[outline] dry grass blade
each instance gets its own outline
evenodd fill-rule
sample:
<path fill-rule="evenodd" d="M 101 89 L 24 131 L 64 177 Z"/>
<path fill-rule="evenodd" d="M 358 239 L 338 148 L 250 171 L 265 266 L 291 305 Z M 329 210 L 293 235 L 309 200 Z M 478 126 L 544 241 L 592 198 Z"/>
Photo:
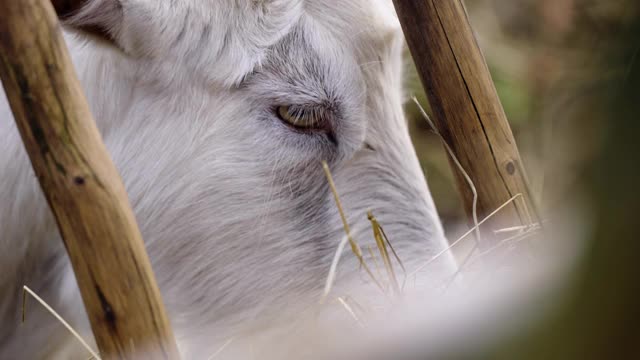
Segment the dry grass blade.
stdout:
<path fill-rule="evenodd" d="M 344 298 L 340 297 L 337 298 L 338 301 L 345 309 L 349 314 L 356 322 L 360 327 L 364 327 L 364 325 L 356 314 L 352 307 L 350 306 Z"/>
<path fill-rule="evenodd" d="M 454 162 L 468 184 L 473 195 L 472 210 L 472 214 L 476 238 L 477 243 L 481 243 L 481 236 L 479 228 L 479 224 L 477 214 L 477 210 L 478 194 L 475 185 L 466 171 L 455 155 L 455 154 L 449 145 L 445 140 L 422 106 L 421 106 L 416 97 L 411 98 L 417 106 L 422 115 L 429 125 L 433 133 L 438 136 L 445 147 L 450 157 Z"/>
<path fill-rule="evenodd" d="M 372 313 L 372 309 L 368 309 L 352 297 L 347 295 L 343 297 L 344 300 L 350 304 L 351 304 L 353 309 L 359 311 L 359 313 L 363 316 L 367 316 L 367 315 Z"/>
<path fill-rule="evenodd" d="M 35 299 L 65 327 L 83 346 L 91 355 L 94 359 L 101 360 L 97 352 L 92 349 L 85 340 L 81 337 L 79 333 L 74 330 L 61 316 L 33 291 L 29 288 L 27 286 L 23 286 L 23 306 L 22 310 L 23 322 L 25 321 L 26 307 L 26 300 L 27 294 L 31 295 Z"/>
<path fill-rule="evenodd" d="M 210 356 L 207 360 L 211 360 L 215 358 L 220 354 L 233 342 L 235 338 L 231 337 L 233 338 L 228 339 L 217 351 Z"/>
<path fill-rule="evenodd" d="M 525 240 L 527 240 L 535 236 L 540 228 L 533 225 L 528 225 L 525 229 L 514 235 L 502 240 L 497 244 L 486 250 L 481 252 L 474 256 L 478 247 L 474 245 L 468 255 L 455 273 L 453 274 L 445 288 L 445 290 L 453 283 L 457 276 L 470 266 L 494 253 L 499 249 L 507 245 L 513 245 Z"/>
<path fill-rule="evenodd" d="M 469 230 L 459 238 L 437 254 L 420 266 L 409 275 L 409 277 L 414 276 L 419 272 L 429 265 L 434 262 L 443 255 L 448 252 L 454 247 L 465 239 L 468 235 L 472 233 L 481 225 L 487 221 L 501 210 L 517 199 L 523 195 L 521 194 L 516 194 L 502 205 L 495 210 L 487 216 L 471 229 Z"/>
<path fill-rule="evenodd" d="M 380 264 L 378 263 L 377 256 L 376 256 L 372 246 L 368 244 L 367 248 L 374 264 L 375 270 L 376 268 L 376 273 L 378 277 L 382 278 L 382 274 Z"/>
<path fill-rule="evenodd" d="M 494 234 L 498 234 L 509 233 L 527 231 L 533 229 L 540 229 L 542 228 L 539 223 L 534 223 L 534 224 L 518 226 L 505 228 L 494 230 Z"/>
<path fill-rule="evenodd" d="M 518 234 L 502 240 L 497 244 L 486 250 L 478 254 L 468 265 L 473 264 L 480 259 L 492 254 L 494 252 L 507 245 L 513 245 L 536 236 L 538 233 L 539 228 L 531 228 L 528 230 L 526 230 Z"/>
<path fill-rule="evenodd" d="M 400 294 L 400 290 L 398 282 L 389 256 L 384 238 L 383 238 L 376 220 L 372 213 L 369 210 L 368 214 L 368 218 L 371 222 L 374 235 L 374 238 L 384 265 L 388 275 L 389 280 L 396 294 Z"/>
<path fill-rule="evenodd" d="M 339 212 L 343 225 L 346 235 L 351 246 L 351 251 L 355 254 L 359 261 L 361 266 L 362 266 L 371 278 L 376 285 L 384 292 L 384 289 L 380 283 L 375 277 L 367 265 L 364 260 L 363 254 L 359 246 L 352 237 L 351 234 L 350 228 L 345 215 L 343 209 L 331 172 L 328 165 L 326 161 L 323 161 L 322 164 L 325 174 L 334 197 L 335 202 Z"/>
<path fill-rule="evenodd" d="M 401 290 L 403 290 L 405 286 L 407 278 L 407 271 L 405 266 L 401 259 L 395 250 L 395 249 L 386 234 L 383 227 L 378 223 L 377 222 L 378 227 L 383 238 L 391 250 L 391 251 L 399 265 L 402 270 L 404 278 L 403 277 L 403 282 L 401 286 Z"/>
<path fill-rule="evenodd" d="M 326 299 L 330 292 L 334 282 L 337 270 L 337 266 L 342 253 L 343 253 L 344 248 L 350 239 L 346 234 L 339 244 L 334 256 L 326 282 L 322 297 L 320 303 L 324 303 Z"/>
<path fill-rule="evenodd" d="M 518 170 L 521 174 L 525 188 L 528 194 L 527 198 L 522 200 L 525 204 L 524 209 L 529 209 L 525 201 L 528 200 L 532 209 L 541 228 L 544 228 L 543 224 L 543 220 L 541 216 L 540 208 L 538 204 L 538 200 L 534 197 L 531 185 L 528 179 L 529 179 L 526 173 L 524 166 L 521 161 L 516 162 L 518 166 Z"/>
<path fill-rule="evenodd" d="M 385 233 L 381 225 L 370 210 L 367 215 L 369 220 L 371 223 L 376 243 L 382 258 L 390 280 L 395 291 L 399 295 L 406 282 L 406 269 L 400 258 Z M 387 244 L 391 250 L 391 251 L 404 273 L 404 279 L 402 287 L 399 285 L 387 248 Z"/>
<path fill-rule="evenodd" d="M 444 292 L 446 292 L 455 281 L 456 279 L 462 272 L 466 267 L 471 260 L 474 254 L 478 248 L 478 243 L 474 244 L 469 253 L 458 267 L 457 269 L 445 283 L 444 288 Z"/>

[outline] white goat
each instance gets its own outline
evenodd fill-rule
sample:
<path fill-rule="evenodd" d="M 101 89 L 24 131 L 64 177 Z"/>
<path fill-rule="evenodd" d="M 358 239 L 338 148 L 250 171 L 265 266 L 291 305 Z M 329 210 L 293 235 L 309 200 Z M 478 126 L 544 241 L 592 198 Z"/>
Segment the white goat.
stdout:
<path fill-rule="evenodd" d="M 111 42 L 68 32 L 66 36 L 78 74 L 104 140 L 127 187 L 184 359 L 203 359 L 236 333 L 254 324 L 294 315 L 319 300 L 334 253 L 345 232 L 320 163 L 328 160 L 356 239 L 363 245 L 374 242 L 365 212 L 371 208 L 409 270 L 447 247 L 436 210 L 414 152 L 403 113 L 402 74 L 402 35 L 389 0 L 92 0 L 66 24 L 98 27 L 108 32 Z M 21 286 L 29 285 L 66 318 L 82 329 L 88 329 L 72 272 L 54 222 L 29 163 L 4 96 L 0 101 L 0 322 L 0 359 L 48 358 L 67 337 L 55 321 L 34 305 L 28 308 L 26 325 L 20 326 Z M 336 292 L 355 293 L 368 285 L 352 254 L 345 252 L 336 281 Z M 429 269 L 429 278 L 453 272 L 456 266 L 448 253 Z M 235 356 L 249 356 L 238 348 Z"/>

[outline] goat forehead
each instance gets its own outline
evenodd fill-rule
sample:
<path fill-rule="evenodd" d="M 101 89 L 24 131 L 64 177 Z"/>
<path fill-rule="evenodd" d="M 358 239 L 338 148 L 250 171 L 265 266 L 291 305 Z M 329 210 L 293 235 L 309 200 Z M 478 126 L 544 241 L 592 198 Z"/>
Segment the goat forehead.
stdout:
<path fill-rule="evenodd" d="M 278 31 L 286 28 L 298 20 L 300 15 L 304 14 L 309 15 L 333 31 L 342 35 L 352 35 L 364 32 L 369 32 L 375 29 L 380 35 L 399 29 L 399 23 L 391 0 L 225 0 L 189 0 L 184 2 L 171 2 L 153 6 L 154 11 L 167 12 L 176 14 L 186 12 L 188 16 L 194 16 L 206 19 L 217 19 L 238 30 L 248 30 L 252 27 L 259 28 L 265 31 L 274 30 Z"/>
<path fill-rule="evenodd" d="M 391 0 L 306 0 L 304 4 L 304 8 L 307 13 L 325 23 L 330 25 L 332 29 L 345 34 L 357 34 L 374 30 L 373 38 L 377 37 L 385 37 L 385 33 L 399 30 L 399 23 L 394 10 Z"/>
<path fill-rule="evenodd" d="M 354 50 L 357 55 L 365 60 L 371 60 L 370 57 L 377 57 L 395 41 L 401 33 L 400 27 L 391 1 L 383 0 L 305 0 L 302 21 L 307 20 L 315 25 L 313 31 L 317 33 L 324 33 L 342 46 Z"/>
<path fill-rule="evenodd" d="M 307 0 L 295 25 L 291 26 L 286 34 L 276 43 L 269 46 L 267 59 L 271 58 L 281 52 L 282 48 L 288 48 L 290 53 L 294 53 L 299 57 L 313 57 L 315 62 L 322 63 L 343 72 L 352 70 L 352 59 L 360 64 L 378 60 L 388 60 L 388 56 L 399 56 L 400 52 L 387 51 L 391 48 L 399 48 L 394 46 L 401 37 L 401 31 L 392 7 L 388 7 L 391 3 L 385 0 L 333 0 L 327 1 Z"/>
<path fill-rule="evenodd" d="M 149 54 L 156 58 L 167 59 L 167 63 L 187 63 L 189 69 L 195 68 L 212 81 L 227 86 L 234 86 L 264 63 L 270 51 L 296 29 L 302 26 L 312 48 L 316 48 L 318 53 L 328 53 L 336 49 L 342 49 L 336 55 L 342 57 L 356 55 L 359 62 L 374 61 L 387 48 L 391 40 L 398 38 L 389 34 L 399 34 L 399 26 L 390 0 L 185 0 L 181 2 L 165 0 L 160 2 L 132 2 L 125 12 L 126 25 L 119 33 L 122 38 L 119 44 L 133 54 Z M 173 54 L 168 60 L 166 54 Z"/>

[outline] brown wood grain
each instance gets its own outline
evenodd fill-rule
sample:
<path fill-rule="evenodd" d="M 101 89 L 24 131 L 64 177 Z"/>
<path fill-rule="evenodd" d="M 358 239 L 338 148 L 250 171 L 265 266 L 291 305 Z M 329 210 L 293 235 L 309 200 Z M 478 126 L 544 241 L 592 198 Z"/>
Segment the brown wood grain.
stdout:
<path fill-rule="evenodd" d="M 528 197 L 524 176 L 519 170 L 521 161 L 515 141 L 483 56 L 474 36 L 464 7 L 460 0 L 393 0 L 395 5 L 407 42 L 432 109 L 435 124 L 476 186 L 478 197 L 477 209 L 479 221 L 517 194 Z M 527 212 L 522 202 L 516 202 L 503 210 L 483 227 L 489 230 L 529 223 Z M 455 166 L 454 171 L 467 214 L 471 220 L 473 196 L 469 186 Z M 490 237 L 485 238 L 491 243 Z"/>
<path fill-rule="evenodd" d="M 18 127 L 39 182 L 56 219 L 74 270 L 88 316 L 101 354 L 106 358 L 133 359 L 177 359 L 178 355 L 172 332 L 133 213 L 130 207 L 125 189 L 101 139 L 72 66 L 54 9 L 49 0 L 0 1 L 0 75 Z"/>

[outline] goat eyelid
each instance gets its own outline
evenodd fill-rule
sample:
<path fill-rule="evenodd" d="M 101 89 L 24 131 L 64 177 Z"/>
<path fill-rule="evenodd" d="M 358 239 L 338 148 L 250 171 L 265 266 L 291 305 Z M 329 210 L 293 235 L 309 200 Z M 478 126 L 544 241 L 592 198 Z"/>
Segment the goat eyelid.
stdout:
<path fill-rule="evenodd" d="M 274 115 L 284 124 L 298 132 L 310 134 L 313 133 L 322 133 L 334 146 L 338 146 L 338 140 L 334 131 L 333 114 L 329 109 L 316 105 L 280 105 L 273 108 Z"/>
<path fill-rule="evenodd" d="M 326 119 L 326 114 L 322 111 L 316 108 L 307 109 L 307 108 L 290 105 L 282 105 L 276 107 L 275 113 L 279 119 L 289 125 L 299 129 L 308 130 L 326 130 L 328 119 Z"/>

